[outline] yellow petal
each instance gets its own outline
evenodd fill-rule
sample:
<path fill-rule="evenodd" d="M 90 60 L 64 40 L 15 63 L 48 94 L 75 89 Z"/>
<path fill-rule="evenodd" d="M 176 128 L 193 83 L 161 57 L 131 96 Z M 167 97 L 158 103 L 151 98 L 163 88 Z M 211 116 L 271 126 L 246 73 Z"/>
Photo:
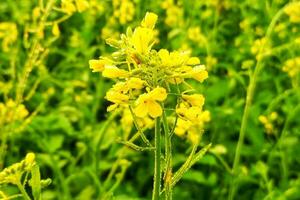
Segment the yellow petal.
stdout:
<path fill-rule="evenodd" d="M 195 67 L 192 69 L 192 78 L 196 79 L 197 81 L 202 82 L 206 79 L 208 78 L 208 73 L 205 69 L 205 66 L 204 65 L 200 65 Z"/>
<path fill-rule="evenodd" d="M 153 29 L 156 23 L 158 16 L 155 14 L 151 12 L 147 12 L 142 22 L 141 21 L 141 26 L 147 28 Z"/>
<path fill-rule="evenodd" d="M 191 95 L 182 95 L 182 98 L 193 106 L 203 107 L 202 106 L 204 105 L 205 99 L 203 95 L 199 94 L 195 94 Z"/>
<path fill-rule="evenodd" d="M 148 112 L 146 104 L 143 102 L 139 102 L 141 103 L 138 103 L 134 110 L 134 112 L 137 117 L 142 117 L 140 118 L 146 117 Z"/>
<path fill-rule="evenodd" d="M 149 115 L 154 118 L 158 117 L 162 115 L 162 109 L 161 107 L 157 102 L 153 101 L 148 101 L 147 104 Z"/>
<path fill-rule="evenodd" d="M 102 71 L 102 75 L 103 77 L 112 78 L 124 78 L 128 76 L 128 71 L 121 69 L 117 68 L 119 67 L 106 65 L 104 68 L 103 73 Z"/>
<path fill-rule="evenodd" d="M 88 8 L 89 6 L 89 5 L 88 1 L 84 0 L 75 0 L 76 5 L 78 12 L 82 12 Z"/>
<path fill-rule="evenodd" d="M 160 101 L 164 101 L 167 97 L 167 93 L 165 89 L 161 87 L 158 87 L 154 89 L 149 93 L 149 97 L 155 100 Z"/>
<path fill-rule="evenodd" d="M 105 64 L 103 60 L 89 60 L 89 66 L 92 70 L 94 72 L 102 72 L 104 69 Z"/>
<path fill-rule="evenodd" d="M 144 81 L 139 78 L 133 78 L 135 77 L 131 78 L 130 78 L 127 83 L 129 88 L 134 89 L 142 89 L 144 86 L 145 81 Z"/>
<path fill-rule="evenodd" d="M 60 33 L 59 27 L 57 23 L 54 23 L 52 29 L 52 34 L 57 37 L 61 34 Z"/>
<path fill-rule="evenodd" d="M 115 91 L 111 91 L 111 90 L 107 92 L 105 97 L 108 101 L 118 104 L 124 103 L 128 101 L 129 100 L 129 96 L 126 95 Z"/>
<path fill-rule="evenodd" d="M 188 59 L 187 64 L 188 65 L 199 65 L 200 63 L 200 59 L 196 57 L 192 57 Z"/>
<path fill-rule="evenodd" d="M 131 41 L 133 45 L 137 52 L 141 54 L 145 54 L 149 52 L 153 43 L 154 34 L 153 30 L 146 28 L 139 27 L 135 29 L 131 39 Z"/>

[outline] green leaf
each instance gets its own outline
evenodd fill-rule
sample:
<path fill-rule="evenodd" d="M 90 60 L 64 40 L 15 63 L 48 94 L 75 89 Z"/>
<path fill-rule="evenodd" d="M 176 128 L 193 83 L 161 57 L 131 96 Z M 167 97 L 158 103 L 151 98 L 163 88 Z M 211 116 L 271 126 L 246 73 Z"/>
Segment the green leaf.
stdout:
<path fill-rule="evenodd" d="M 40 176 L 40 172 L 39 167 L 38 165 L 34 165 L 32 169 L 31 170 L 31 184 L 32 192 L 34 199 L 35 200 L 40 200 L 41 198 L 41 187 L 40 180 L 41 182 Z"/>

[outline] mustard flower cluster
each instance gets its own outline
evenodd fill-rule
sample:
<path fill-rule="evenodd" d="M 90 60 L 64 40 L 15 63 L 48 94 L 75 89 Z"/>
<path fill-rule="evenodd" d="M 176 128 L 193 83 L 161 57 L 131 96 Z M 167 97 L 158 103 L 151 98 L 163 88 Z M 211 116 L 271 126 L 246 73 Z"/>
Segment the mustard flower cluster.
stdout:
<path fill-rule="evenodd" d="M 0 101 L 0 125 L 3 125 L 11 123 L 14 121 L 21 120 L 27 117 L 29 113 L 25 106 L 22 104 L 17 105 L 12 99 L 10 99 L 5 103 L 1 103 Z"/>
<path fill-rule="evenodd" d="M 123 25 L 133 20 L 133 19 L 135 12 L 135 6 L 132 1 L 128 0 L 112 0 L 113 6 L 114 13 L 113 14 L 115 18 L 117 18 L 120 23 L 121 24 Z"/>
<path fill-rule="evenodd" d="M 147 13 L 140 25 L 133 30 L 128 28 L 126 34 L 122 34 L 119 40 L 111 39 L 107 39 L 107 43 L 118 49 L 109 57 L 101 57 L 98 59 L 89 61 L 90 68 L 95 72 L 101 72 L 103 77 L 114 79 L 116 82 L 106 94 L 105 98 L 113 104 L 108 107 L 108 112 L 120 108 L 126 109 L 131 107 L 134 117 L 145 120 L 140 122 L 150 126 L 149 118 L 154 119 L 161 116 L 163 112 L 163 104 L 167 99 L 171 85 L 178 85 L 184 83 L 186 79 L 194 79 L 201 83 L 209 76 L 204 65 L 200 65 L 200 60 L 196 57 L 190 57 L 188 53 L 176 51 L 170 52 L 164 48 L 157 51 L 152 48 L 155 42 L 155 32 L 154 28 L 158 17 L 153 13 Z M 203 123 L 209 121 L 209 111 L 201 111 L 204 103 L 204 97 L 199 94 L 182 94 L 177 94 L 181 101 L 176 107 L 176 112 L 179 119 L 177 123 L 176 133 L 181 136 L 188 132 L 189 137 L 195 137 L 196 129 L 196 127 L 203 127 Z M 132 119 L 124 118 L 125 122 L 132 123 Z M 190 140 L 195 142 L 195 139 Z"/>
<path fill-rule="evenodd" d="M 170 27 L 174 27 L 181 26 L 183 23 L 183 10 L 181 6 L 181 2 L 180 1 L 176 3 L 174 0 L 166 0 L 162 2 L 161 7 L 166 10 L 166 13 L 165 24 L 169 26 Z"/>
<path fill-rule="evenodd" d="M 15 41 L 17 40 L 18 32 L 16 24 L 11 22 L 1 22 L 0 25 L 0 40 L 2 40 L 2 49 L 4 52 L 8 52 Z"/>
<path fill-rule="evenodd" d="M 77 11 L 80 12 L 82 12 L 86 10 L 89 6 L 89 2 L 86 0 L 62 0 L 61 3 L 61 7 L 62 11 L 63 11 L 69 15 L 70 15 Z"/>
<path fill-rule="evenodd" d="M 300 71 L 300 57 L 297 57 L 290 59 L 285 62 L 283 67 L 282 70 L 287 73 L 288 73 L 288 75 L 292 78 L 296 76 L 297 76 L 297 75 Z"/>
<path fill-rule="evenodd" d="M 273 134 L 275 134 L 274 122 L 278 119 L 278 115 L 277 112 L 273 112 L 268 115 L 269 116 L 264 115 L 260 115 L 259 118 L 258 118 L 260 122 L 264 125 L 265 132 L 270 135 Z"/>
<path fill-rule="evenodd" d="M 25 172 L 29 172 L 36 163 L 35 160 L 35 154 L 33 153 L 28 153 L 25 158 L 25 159 L 6 168 L 2 171 L 0 173 L 0 184 L 10 183 L 13 184 L 17 184 L 19 183 L 22 176 Z"/>
<path fill-rule="evenodd" d="M 300 3 L 298 2 L 299 3 L 292 4 L 287 7 L 286 8 L 284 11 L 289 17 L 290 21 L 293 23 L 300 23 L 300 11 L 299 13 L 300 7 Z"/>

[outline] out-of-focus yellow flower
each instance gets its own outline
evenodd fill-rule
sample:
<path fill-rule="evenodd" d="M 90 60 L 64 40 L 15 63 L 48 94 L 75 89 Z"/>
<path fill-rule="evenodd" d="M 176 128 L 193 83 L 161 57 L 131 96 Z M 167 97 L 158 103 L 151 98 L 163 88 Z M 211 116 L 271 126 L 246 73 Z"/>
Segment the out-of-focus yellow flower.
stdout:
<path fill-rule="evenodd" d="M 101 31 L 101 38 L 103 39 L 114 38 L 118 38 L 119 34 L 119 32 L 113 28 L 109 26 L 105 26 Z"/>
<path fill-rule="evenodd" d="M 22 104 L 17 105 L 12 99 L 10 99 L 5 103 L 0 103 L 0 123 L 5 124 L 12 123 L 15 121 L 21 120 L 27 117 L 29 113 L 25 106 Z"/>
<path fill-rule="evenodd" d="M 89 8 L 89 2 L 86 0 L 75 0 L 75 2 L 78 12 L 82 12 Z"/>
<path fill-rule="evenodd" d="M 131 0 L 113 0 L 114 14 L 114 18 L 115 16 L 118 20 L 119 19 L 120 24 L 125 24 L 133 20 L 134 15 L 135 11 L 135 7 Z"/>
<path fill-rule="evenodd" d="M 277 112 L 273 112 L 268 115 L 269 116 L 261 115 L 259 116 L 258 119 L 264 126 L 265 132 L 270 135 L 272 134 L 276 134 L 276 130 L 273 125 L 276 120 L 277 120 L 278 116 Z"/>
<path fill-rule="evenodd" d="M 298 1 L 297 3 L 293 3 L 289 5 L 289 6 L 285 8 L 284 12 L 288 15 L 291 22 L 296 23 L 300 23 L 300 4 Z"/>
<path fill-rule="evenodd" d="M 166 10 L 166 15 L 165 22 L 168 26 L 173 27 L 179 26 L 182 25 L 183 21 L 183 9 L 179 6 L 175 4 L 173 0 L 165 0 L 162 4 L 162 8 Z"/>
<path fill-rule="evenodd" d="M 7 22 L 0 22 L 0 41 L 2 38 L 2 48 L 4 52 L 8 52 L 10 49 L 12 45 L 16 40 L 18 35 L 18 32 L 17 27 L 15 23 Z"/>
<path fill-rule="evenodd" d="M 214 65 L 216 65 L 218 61 L 217 58 L 214 57 L 210 55 L 208 55 L 205 60 L 206 60 L 206 66 L 208 70 L 212 69 Z"/>
<path fill-rule="evenodd" d="M 262 46 L 265 44 L 266 40 L 266 38 L 260 38 L 262 39 L 258 39 L 254 41 L 254 43 L 251 48 L 251 53 L 255 55 L 258 54 L 261 47 Z"/>
<path fill-rule="evenodd" d="M 57 37 L 61 34 L 60 33 L 59 27 L 57 23 L 54 23 L 52 27 L 52 34 Z"/>
<path fill-rule="evenodd" d="M 247 18 L 245 19 L 239 23 L 240 28 L 244 31 L 248 31 L 251 27 L 251 24 L 249 19 Z"/>
<path fill-rule="evenodd" d="M 187 34 L 189 39 L 194 42 L 196 42 L 201 46 L 205 45 L 207 40 L 206 41 L 206 37 L 202 34 L 200 27 L 196 26 L 198 27 L 192 27 L 188 29 L 188 34 Z"/>
<path fill-rule="evenodd" d="M 224 145 L 220 144 L 218 144 L 210 148 L 210 152 L 211 152 L 218 155 L 226 154 L 227 153 L 227 149 Z"/>
<path fill-rule="evenodd" d="M 288 74 L 291 78 L 296 77 L 296 76 L 300 71 L 300 57 L 298 57 L 290 59 L 285 62 L 283 67 L 282 69 L 283 71 L 288 73 Z"/>
<path fill-rule="evenodd" d="M 145 117 L 149 114 L 151 117 L 156 118 L 162 115 L 162 109 L 160 105 L 157 101 L 163 101 L 167 98 L 167 94 L 165 89 L 160 87 L 158 87 L 147 93 L 140 95 L 136 102 L 135 112 L 136 116 L 141 117 Z"/>
<path fill-rule="evenodd" d="M 72 0 L 62 0 L 61 3 L 61 9 L 69 15 L 70 15 L 75 12 L 76 12 L 76 7 L 73 3 Z"/>
<path fill-rule="evenodd" d="M 32 15 L 33 19 L 35 20 L 39 18 L 41 14 L 41 9 L 39 7 L 35 7 L 33 10 Z"/>

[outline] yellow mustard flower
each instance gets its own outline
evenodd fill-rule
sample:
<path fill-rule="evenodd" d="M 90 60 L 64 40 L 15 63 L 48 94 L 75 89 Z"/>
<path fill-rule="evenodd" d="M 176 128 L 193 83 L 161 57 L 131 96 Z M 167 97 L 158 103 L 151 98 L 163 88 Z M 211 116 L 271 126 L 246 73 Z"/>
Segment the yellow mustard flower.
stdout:
<path fill-rule="evenodd" d="M 289 6 L 285 8 L 284 12 L 288 15 L 291 22 L 296 23 L 300 23 L 300 11 L 299 13 L 300 7 L 300 2 L 298 2 L 296 3 L 290 4 Z"/>
<path fill-rule="evenodd" d="M 2 39 L 2 48 L 4 52 L 8 52 L 12 46 L 12 45 L 17 39 L 18 34 L 17 25 L 15 23 L 9 22 L 0 22 L 0 39 Z"/>
<path fill-rule="evenodd" d="M 288 73 L 288 75 L 292 78 L 296 76 L 300 71 L 300 57 L 294 57 L 296 58 L 289 59 L 285 62 L 283 67 L 282 69 L 283 71 Z"/>
<path fill-rule="evenodd" d="M 89 8 L 89 2 L 86 0 L 75 0 L 75 2 L 78 12 L 82 12 Z"/>
<path fill-rule="evenodd" d="M 76 12 L 76 7 L 71 0 L 62 0 L 61 3 L 61 9 L 66 13 L 69 15 L 70 15 L 75 12 Z"/>
<path fill-rule="evenodd" d="M 148 93 L 140 95 L 136 102 L 135 112 L 136 116 L 140 117 L 144 117 L 148 115 L 148 113 L 151 117 L 155 118 L 158 117 L 162 115 L 162 109 L 160 105 L 157 101 L 164 101 L 167 97 L 167 93 L 165 89 L 160 87 L 157 87 Z"/>
<path fill-rule="evenodd" d="M 192 70 L 192 71 L 187 74 L 189 75 L 194 79 L 202 83 L 204 80 L 208 78 L 208 73 L 205 69 L 205 66 L 203 65 L 197 65 L 199 66 L 195 66 Z"/>

